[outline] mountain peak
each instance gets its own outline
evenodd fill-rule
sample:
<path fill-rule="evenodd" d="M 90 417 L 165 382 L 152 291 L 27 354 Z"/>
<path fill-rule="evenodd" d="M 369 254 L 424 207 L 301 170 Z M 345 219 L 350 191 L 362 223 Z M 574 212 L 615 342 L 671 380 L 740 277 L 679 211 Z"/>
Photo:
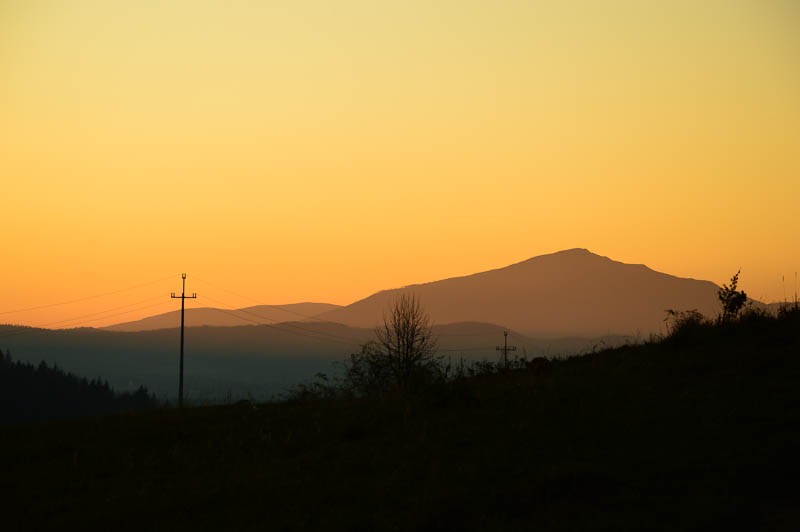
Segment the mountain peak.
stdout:
<path fill-rule="evenodd" d="M 570 257 L 591 257 L 607 259 L 609 257 L 605 257 L 592 252 L 588 249 L 584 248 L 572 248 L 533 257 L 531 259 L 536 259 L 550 257 L 554 258 L 559 257 L 559 258 Z"/>
<path fill-rule="evenodd" d="M 608 259 L 608 257 L 602 256 L 592 252 L 588 249 L 584 248 L 572 248 L 553 253 L 550 255 L 561 257 L 588 258 L 593 258 Z"/>
<path fill-rule="evenodd" d="M 532 258 L 498 269 L 380 292 L 346 307 L 324 314 L 319 318 L 361 327 L 371 327 L 380 321 L 380 317 L 399 290 L 414 290 L 435 323 L 478 322 L 500 324 L 527 334 L 565 335 L 644 334 L 661 331 L 665 308 L 696 309 L 707 315 L 714 315 L 718 304 L 715 285 L 709 282 L 683 279 L 655 271 L 642 265 L 624 263 L 592 252 L 584 248 L 572 248 Z"/>
<path fill-rule="evenodd" d="M 582 261 L 598 259 L 610 262 L 610 258 L 596 254 L 585 248 L 572 248 L 545 254 L 535 256 L 516 264 L 522 264 L 539 263 L 553 261 Z"/>
<path fill-rule="evenodd" d="M 580 254 L 585 255 L 587 254 L 592 255 L 596 255 L 586 248 L 571 248 L 556 252 L 552 254 Z"/>

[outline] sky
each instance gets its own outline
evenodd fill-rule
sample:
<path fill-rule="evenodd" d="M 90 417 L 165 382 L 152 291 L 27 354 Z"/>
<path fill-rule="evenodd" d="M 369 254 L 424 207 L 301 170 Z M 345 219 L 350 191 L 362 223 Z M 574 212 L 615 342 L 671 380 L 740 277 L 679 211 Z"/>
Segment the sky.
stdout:
<path fill-rule="evenodd" d="M 347 304 L 380 290 L 497 268 L 538 255 L 576 247 L 679 276 L 725 282 L 741 267 L 740 285 L 750 296 L 770 302 L 793 297 L 800 256 L 800 6 L 792 0 L 558 1 L 404 0 L 400 1 L 0 0 L 0 264 L 0 321 L 50 327 L 99 326 L 176 309 L 182 271 L 199 298 L 190 305 L 231 307 L 311 301 Z"/>

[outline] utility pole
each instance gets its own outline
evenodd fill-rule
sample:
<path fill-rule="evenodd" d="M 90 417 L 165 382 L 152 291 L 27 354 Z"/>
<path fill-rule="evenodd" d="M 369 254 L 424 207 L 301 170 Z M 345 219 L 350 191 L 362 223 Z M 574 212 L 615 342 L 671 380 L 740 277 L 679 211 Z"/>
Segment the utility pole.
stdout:
<path fill-rule="evenodd" d="M 508 346 L 507 341 L 508 331 L 504 331 L 504 347 L 497 346 L 496 349 L 498 351 L 502 351 L 503 353 L 504 366 L 507 368 L 508 366 L 508 362 L 507 355 L 509 351 L 516 351 L 517 347 L 515 346 Z"/>
<path fill-rule="evenodd" d="M 185 296 L 186 273 L 182 273 L 182 291 L 180 296 L 176 296 L 174 292 L 171 293 L 171 298 L 181 298 L 181 323 L 180 346 L 179 394 L 178 401 L 179 408 L 182 408 L 183 404 L 183 384 L 184 362 L 184 324 L 185 302 L 185 298 L 194 299 L 198 296 L 194 293 L 190 296 Z"/>

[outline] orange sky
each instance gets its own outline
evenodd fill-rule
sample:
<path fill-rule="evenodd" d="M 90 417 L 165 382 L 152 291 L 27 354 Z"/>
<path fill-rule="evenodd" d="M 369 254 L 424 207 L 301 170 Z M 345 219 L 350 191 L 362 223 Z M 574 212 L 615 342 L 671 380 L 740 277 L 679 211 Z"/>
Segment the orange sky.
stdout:
<path fill-rule="evenodd" d="M 381 289 L 485 270 L 565 248 L 582 247 L 624 262 L 644 263 L 660 271 L 724 283 L 741 266 L 741 286 L 753 297 L 776 301 L 792 295 L 800 260 L 800 8 L 792 0 L 479 2 L 463 0 L 390 2 L 302 0 L 288 2 L 0 0 L 0 183 L 3 191 L 0 296 L 0 321 L 50 326 L 103 325 L 177 308 L 168 293 L 180 289 L 180 272 L 189 272 L 189 290 L 200 293 L 196 304 L 234 306 L 312 300 L 346 304 Z M 153 284 L 79 302 L 23 312 L 8 312 L 132 287 L 158 280 Z"/>

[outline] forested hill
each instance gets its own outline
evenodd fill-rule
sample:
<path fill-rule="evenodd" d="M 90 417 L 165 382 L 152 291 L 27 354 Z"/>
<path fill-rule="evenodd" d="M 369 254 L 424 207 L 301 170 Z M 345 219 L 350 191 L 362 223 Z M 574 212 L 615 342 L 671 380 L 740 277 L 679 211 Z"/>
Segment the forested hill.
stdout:
<path fill-rule="evenodd" d="M 37 367 L 32 364 L 12 360 L 10 354 L 0 352 L 0 423 L 47 420 L 61 418 L 102 415 L 126 411 L 143 410 L 156 406 L 156 401 L 142 386 L 136 392 L 117 394 L 106 382 L 102 382 L 98 379 L 88 380 L 65 372 L 56 366 L 49 366 L 43 361 Z"/>

